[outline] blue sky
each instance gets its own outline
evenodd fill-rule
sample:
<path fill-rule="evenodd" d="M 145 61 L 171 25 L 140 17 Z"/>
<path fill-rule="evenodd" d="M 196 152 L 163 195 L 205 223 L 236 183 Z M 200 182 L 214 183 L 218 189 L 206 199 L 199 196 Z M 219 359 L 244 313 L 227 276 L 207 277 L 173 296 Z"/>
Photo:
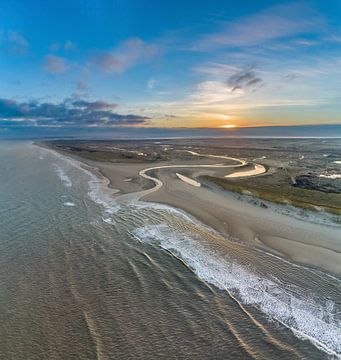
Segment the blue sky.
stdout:
<path fill-rule="evenodd" d="M 111 128 L 119 126 L 180 127 L 200 127 L 318 124 L 341 124 L 341 4 L 340 0 L 291 2 L 273 1 L 141 1 L 122 0 L 118 1 L 73 0 L 69 1 L 0 1 L 0 129 L 28 127 L 58 128 L 62 127 Z"/>

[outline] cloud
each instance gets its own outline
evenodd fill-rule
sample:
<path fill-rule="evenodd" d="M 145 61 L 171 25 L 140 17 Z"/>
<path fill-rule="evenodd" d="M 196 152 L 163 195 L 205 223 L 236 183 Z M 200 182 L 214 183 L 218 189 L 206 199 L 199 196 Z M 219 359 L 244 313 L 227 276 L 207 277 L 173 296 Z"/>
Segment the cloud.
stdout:
<path fill-rule="evenodd" d="M 260 87 L 264 84 L 262 79 L 256 76 L 254 71 L 251 69 L 246 69 L 239 71 L 232 75 L 231 75 L 227 81 L 227 84 L 230 88 L 232 93 L 233 92 L 245 89 L 253 90 L 254 91 Z"/>
<path fill-rule="evenodd" d="M 85 92 L 75 92 L 70 95 L 71 98 L 77 100 L 89 98 L 91 96 L 87 93 Z"/>
<path fill-rule="evenodd" d="M 224 82 L 222 81 L 203 81 L 198 84 L 196 89 L 194 93 L 190 97 L 192 105 L 206 105 L 220 103 L 224 103 L 230 100 L 238 97 L 243 94 L 243 89 L 236 89 L 235 91 Z"/>
<path fill-rule="evenodd" d="M 254 92 L 265 84 L 260 77 L 256 75 L 254 68 L 250 67 L 244 68 L 233 65 L 215 63 L 211 63 L 207 65 L 194 68 L 194 70 L 198 72 L 209 76 L 210 80 L 200 82 L 194 92 L 191 96 L 191 100 L 200 105 L 216 103 L 225 103 L 232 99 L 236 99 L 236 98 L 246 94 L 248 92 Z"/>
<path fill-rule="evenodd" d="M 7 49 L 11 52 L 17 55 L 23 55 L 27 52 L 29 47 L 29 43 L 28 41 L 24 36 L 17 32 L 12 31 L 8 31 L 10 32 L 5 33 L 3 37 L 4 44 Z"/>
<path fill-rule="evenodd" d="M 216 48 L 229 47 L 241 47 L 257 45 L 273 40 L 280 39 L 310 32 L 315 32 L 323 26 L 323 20 L 307 4 L 297 2 L 281 5 L 276 5 L 252 15 L 243 17 L 235 21 L 224 22 L 221 30 L 213 34 L 203 36 L 194 46 L 192 50 L 208 50 Z"/>
<path fill-rule="evenodd" d="M 193 69 L 194 71 L 207 75 L 221 78 L 223 77 L 227 77 L 231 76 L 237 72 L 241 70 L 240 67 L 234 65 L 224 64 L 213 62 L 212 62 L 207 65 L 198 66 Z"/>
<path fill-rule="evenodd" d="M 64 44 L 62 42 L 62 44 L 57 42 L 53 43 L 50 44 L 48 48 L 49 48 L 50 52 L 54 52 L 53 53 L 60 51 L 58 50 L 62 50 L 67 51 L 76 49 L 76 43 L 75 43 L 70 40 L 66 40 Z"/>
<path fill-rule="evenodd" d="M 157 81 L 154 79 L 149 79 L 147 83 L 147 87 L 149 90 L 153 90 L 157 84 Z"/>
<path fill-rule="evenodd" d="M 91 111 L 106 110 L 110 110 L 114 109 L 118 107 L 118 104 L 114 103 L 109 103 L 102 101 L 97 101 L 91 102 L 83 100 L 79 100 L 77 101 L 73 101 L 72 104 L 73 106 L 85 109 Z"/>
<path fill-rule="evenodd" d="M 62 102 L 58 103 L 39 102 L 35 101 L 25 102 L 19 102 L 15 100 L 0 98 L 0 126 L 10 126 L 15 127 L 19 126 L 56 127 L 110 127 L 130 125 L 137 125 L 146 123 L 149 118 L 144 116 L 129 114 L 124 115 L 113 112 L 112 110 L 117 108 L 118 104 L 101 101 L 92 101 L 70 99 L 66 99 Z"/>
<path fill-rule="evenodd" d="M 68 68 L 68 66 L 65 59 L 61 57 L 53 55 L 46 55 L 44 59 L 44 69 L 48 72 L 53 74 L 57 74 L 66 72 Z"/>
<path fill-rule="evenodd" d="M 57 52 L 60 48 L 60 44 L 58 43 L 54 43 L 50 44 L 48 48 L 50 52 Z"/>
<path fill-rule="evenodd" d="M 88 89 L 89 85 L 88 87 L 88 84 L 82 81 L 79 81 L 77 84 L 77 89 L 79 90 L 83 90 Z"/>
<path fill-rule="evenodd" d="M 157 52 L 157 50 L 155 46 L 146 43 L 142 40 L 138 38 L 131 38 L 121 43 L 117 48 L 110 51 L 100 53 L 93 56 L 90 60 L 90 64 L 95 66 L 105 72 L 109 74 L 120 74 L 124 72 L 129 68 L 139 63 L 144 62 L 154 57 Z"/>
<path fill-rule="evenodd" d="M 73 42 L 69 40 L 67 40 L 64 44 L 64 49 L 65 51 L 72 50 L 76 49 L 76 44 Z"/>

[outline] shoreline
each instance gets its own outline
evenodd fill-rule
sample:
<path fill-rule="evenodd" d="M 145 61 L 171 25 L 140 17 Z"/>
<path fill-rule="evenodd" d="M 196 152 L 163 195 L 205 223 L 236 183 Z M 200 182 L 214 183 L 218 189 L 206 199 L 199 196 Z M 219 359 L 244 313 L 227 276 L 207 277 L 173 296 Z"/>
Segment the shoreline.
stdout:
<path fill-rule="evenodd" d="M 258 206 L 239 200 L 231 193 L 209 187 L 205 184 L 199 188 L 186 183 L 177 177 L 174 170 L 187 166 L 183 164 L 166 165 L 154 163 L 152 168 L 148 163 L 131 164 L 127 163 L 109 163 L 84 159 L 46 147 L 49 149 L 86 165 L 86 167 L 96 175 L 108 179 L 108 188 L 120 190 L 112 195 L 118 202 L 121 196 L 136 194 L 139 200 L 155 203 L 164 204 L 183 211 L 192 217 L 226 237 L 235 239 L 239 241 L 294 262 L 322 270 L 335 275 L 341 275 L 341 245 L 338 240 L 340 230 L 333 227 L 300 220 L 275 212 L 271 209 L 264 209 Z M 194 164 L 193 168 L 201 168 Z M 157 171 L 157 178 L 153 173 Z M 152 176 L 147 174 L 153 171 Z M 145 174 L 143 179 L 141 173 Z M 151 186 L 151 182 L 156 185 Z"/>
<path fill-rule="evenodd" d="M 265 209 L 238 200 L 233 194 L 226 191 L 212 191 L 206 187 L 195 188 L 180 181 L 174 187 L 169 179 L 172 175 L 161 175 L 157 180 L 162 182 L 166 185 L 140 197 L 144 201 L 165 204 L 184 211 L 226 237 L 234 239 L 298 263 L 327 271 L 333 274 L 340 275 L 341 271 L 340 263 L 341 259 L 341 246 L 338 242 L 339 229 L 329 226 L 319 225 L 300 220 Z"/>

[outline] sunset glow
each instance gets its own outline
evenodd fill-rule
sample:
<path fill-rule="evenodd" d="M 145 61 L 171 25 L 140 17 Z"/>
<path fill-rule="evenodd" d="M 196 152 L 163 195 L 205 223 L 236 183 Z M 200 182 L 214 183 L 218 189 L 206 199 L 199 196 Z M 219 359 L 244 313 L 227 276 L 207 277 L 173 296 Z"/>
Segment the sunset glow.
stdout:
<path fill-rule="evenodd" d="M 2 0 L 1 5 L 0 52 L 0 134 L 35 132 L 56 134 L 56 129 L 65 132 L 82 130 L 96 132 L 102 129 L 135 128 L 218 128 L 227 129 L 265 126 L 328 125 L 340 124 L 341 43 L 340 38 L 340 1 L 332 0 L 326 5 L 323 1 L 261 2 L 246 0 L 239 4 L 218 0 L 211 2 L 156 2 L 144 8 L 139 1 L 91 1 L 85 5 L 77 0 L 72 8 L 66 0 L 50 3 L 28 0 L 23 2 L 19 18 L 10 0 Z M 69 16 L 73 21 L 64 22 L 66 8 L 70 10 Z M 34 29 L 44 29 L 44 37 L 41 32 Z"/>
<path fill-rule="evenodd" d="M 232 124 L 225 124 L 227 125 L 223 125 L 219 126 L 219 128 L 223 128 L 227 129 L 236 128 L 236 125 Z"/>

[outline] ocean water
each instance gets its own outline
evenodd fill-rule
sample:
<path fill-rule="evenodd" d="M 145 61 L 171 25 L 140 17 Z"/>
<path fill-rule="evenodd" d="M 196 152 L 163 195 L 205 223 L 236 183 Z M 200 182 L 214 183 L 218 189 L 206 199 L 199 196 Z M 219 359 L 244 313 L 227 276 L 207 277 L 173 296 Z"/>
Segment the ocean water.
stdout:
<path fill-rule="evenodd" d="M 254 250 L 219 235 L 182 212 L 166 206 L 141 202 L 133 194 L 114 200 L 104 181 L 97 178 L 75 162 L 26 142 L 0 142 L 0 359 L 320 359 L 337 358 L 341 352 L 341 283 L 339 279 L 319 271 L 296 265 L 266 253 Z"/>

